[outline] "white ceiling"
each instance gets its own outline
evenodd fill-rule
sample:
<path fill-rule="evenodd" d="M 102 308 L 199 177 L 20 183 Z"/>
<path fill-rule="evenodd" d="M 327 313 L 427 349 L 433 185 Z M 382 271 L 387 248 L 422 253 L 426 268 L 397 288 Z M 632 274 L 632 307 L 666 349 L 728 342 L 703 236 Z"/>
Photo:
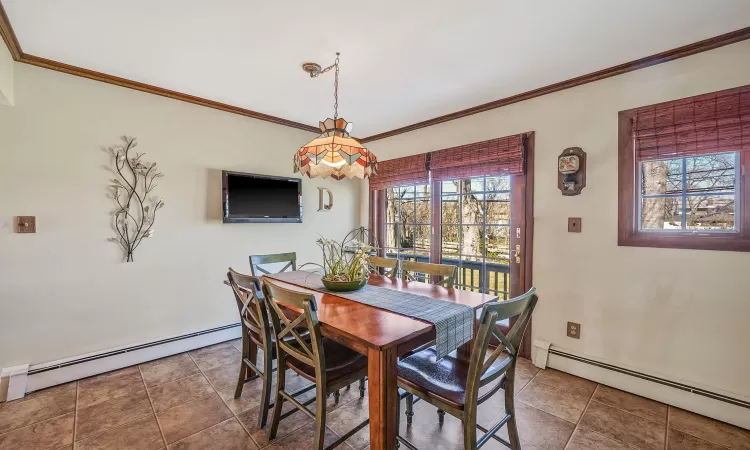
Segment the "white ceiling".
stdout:
<path fill-rule="evenodd" d="M 481 104 L 739 29 L 750 25 L 750 0 L 466 0 L 462 1 L 394 0 L 335 2 L 303 0 L 280 1 L 256 0 L 1 0 L 25 53 L 313 125 L 332 114 L 333 73 L 311 80 L 300 68 L 301 63 L 310 59 L 324 66 L 333 62 L 335 51 L 341 51 L 340 114 L 355 124 L 353 135 L 363 137 Z"/>

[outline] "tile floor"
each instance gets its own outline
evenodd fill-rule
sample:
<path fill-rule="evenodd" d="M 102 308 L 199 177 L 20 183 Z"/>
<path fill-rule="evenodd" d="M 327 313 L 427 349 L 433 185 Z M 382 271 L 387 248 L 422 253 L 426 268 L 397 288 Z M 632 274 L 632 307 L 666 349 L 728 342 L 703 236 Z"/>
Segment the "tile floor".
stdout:
<path fill-rule="evenodd" d="M 309 448 L 313 431 L 311 419 L 299 412 L 282 421 L 278 438 L 270 443 L 266 431 L 257 428 L 259 382 L 247 383 L 240 399 L 233 398 L 240 357 L 238 340 L 174 356 L 33 393 L 20 400 L 0 404 L 0 449 L 238 449 L 301 450 Z M 750 432 L 691 413 L 550 369 L 541 372 L 527 361 L 522 361 L 517 368 L 517 403 L 519 430 L 524 449 L 737 449 L 750 450 Z M 462 449 L 462 433 L 459 421 L 447 415 L 443 428 L 438 426 L 434 408 L 420 401 L 411 428 L 402 423 L 401 432 L 419 448 L 433 450 Z M 356 385 L 349 390 L 344 391 L 337 406 L 331 398 L 327 422 L 329 443 L 367 417 L 367 399 L 360 399 Z M 501 413 L 503 397 L 497 394 L 479 408 L 479 421 L 491 425 Z M 368 448 L 369 431 L 366 427 L 338 448 L 345 450 L 363 450 Z M 505 447 L 492 440 L 482 448 L 497 450 Z M 293 375 L 290 382 L 302 385 L 307 381 Z"/>

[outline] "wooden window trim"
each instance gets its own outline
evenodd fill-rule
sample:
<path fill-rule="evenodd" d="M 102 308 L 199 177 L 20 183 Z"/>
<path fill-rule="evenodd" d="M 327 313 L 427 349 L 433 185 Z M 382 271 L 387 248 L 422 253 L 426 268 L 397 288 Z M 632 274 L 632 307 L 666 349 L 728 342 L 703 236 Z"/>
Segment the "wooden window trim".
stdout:
<path fill-rule="evenodd" d="M 619 112 L 618 128 L 618 246 L 626 246 L 683 249 L 732 251 L 750 252 L 750 181 L 747 176 L 750 163 L 750 155 L 745 151 L 740 152 L 740 210 L 740 233 L 730 236 L 720 234 L 695 236 L 687 235 L 683 232 L 662 232 L 656 233 L 642 232 L 638 230 L 637 204 L 637 167 L 635 157 L 633 135 L 633 122 L 637 109 Z"/>

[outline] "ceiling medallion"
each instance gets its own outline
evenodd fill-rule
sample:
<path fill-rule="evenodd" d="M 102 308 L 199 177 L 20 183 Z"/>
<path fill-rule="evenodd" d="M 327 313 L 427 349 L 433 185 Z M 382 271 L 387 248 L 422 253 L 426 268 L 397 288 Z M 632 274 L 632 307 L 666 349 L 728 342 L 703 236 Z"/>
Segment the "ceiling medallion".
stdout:
<path fill-rule="evenodd" d="M 307 62 L 302 65 L 303 69 L 312 79 L 335 68 L 334 99 L 334 117 L 318 123 L 322 134 L 299 149 L 294 156 L 294 172 L 300 172 L 311 178 L 316 177 L 331 177 L 337 180 L 345 178 L 367 178 L 377 173 L 377 158 L 355 139 L 350 136 L 353 124 L 342 118 L 338 118 L 338 93 L 339 53 L 336 53 L 336 59 L 334 64 L 323 69 L 319 64 Z"/>

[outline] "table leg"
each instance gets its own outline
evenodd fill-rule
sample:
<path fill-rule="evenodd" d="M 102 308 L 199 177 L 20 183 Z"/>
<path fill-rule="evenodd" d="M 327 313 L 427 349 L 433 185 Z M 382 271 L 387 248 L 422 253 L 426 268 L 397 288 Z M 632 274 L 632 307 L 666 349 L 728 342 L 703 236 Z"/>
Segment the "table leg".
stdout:
<path fill-rule="evenodd" d="M 398 421 L 397 358 L 396 349 L 379 350 L 375 349 L 368 349 L 368 378 L 371 450 L 394 450 L 396 446 L 396 432 Z"/>

